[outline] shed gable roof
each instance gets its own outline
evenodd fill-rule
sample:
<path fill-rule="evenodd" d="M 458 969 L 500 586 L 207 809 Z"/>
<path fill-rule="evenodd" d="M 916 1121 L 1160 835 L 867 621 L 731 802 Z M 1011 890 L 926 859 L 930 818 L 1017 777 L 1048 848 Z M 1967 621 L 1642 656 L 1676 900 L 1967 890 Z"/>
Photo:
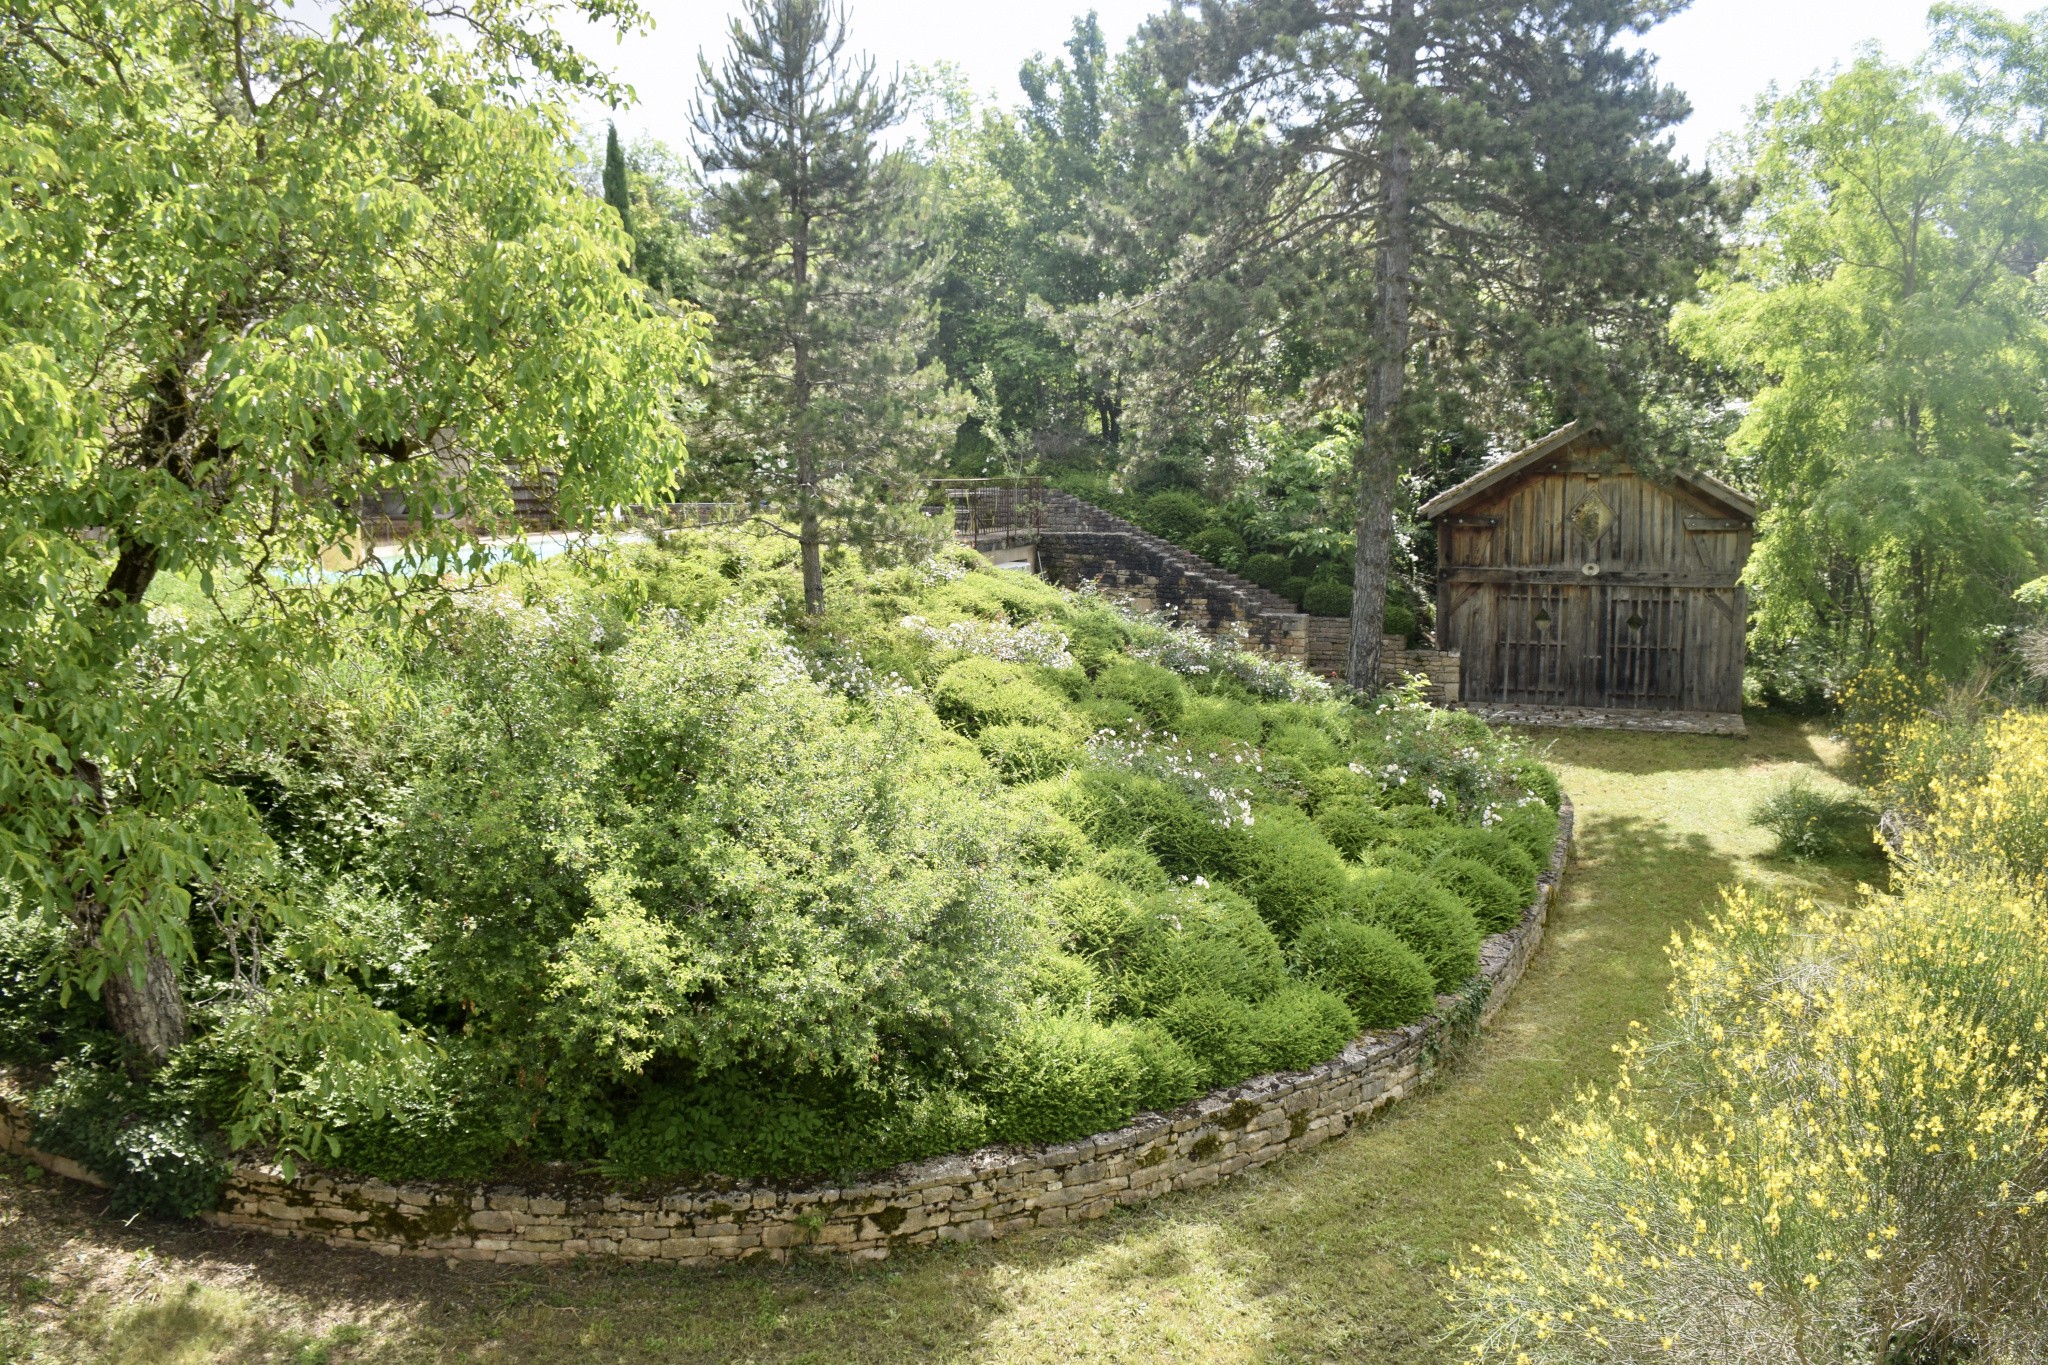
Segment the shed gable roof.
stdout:
<path fill-rule="evenodd" d="M 1573 422 L 1552 432 L 1522 450 L 1494 464 L 1429 500 L 1419 510 L 1420 516 L 1432 520 L 1463 508 L 1487 493 L 1500 488 L 1544 460 L 1592 434 L 1596 429 L 1591 423 Z M 1724 482 L 1704 473 L 1679 471 L 1670 479 L 1743 518 L 1754 519 L 1757 508 L 1752 500 Z"/>

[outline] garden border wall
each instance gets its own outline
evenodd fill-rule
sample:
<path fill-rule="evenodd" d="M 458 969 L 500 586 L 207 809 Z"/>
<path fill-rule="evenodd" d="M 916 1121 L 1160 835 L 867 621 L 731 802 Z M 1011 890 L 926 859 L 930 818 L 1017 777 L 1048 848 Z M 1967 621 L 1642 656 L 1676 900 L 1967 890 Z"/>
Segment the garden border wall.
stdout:
<path fill-rule="evenodd" d="M 276 1167 L 247 1161 L 233 1169 L 219 1210 L 203 1217 L 221 1227 L 300 1237 L 381 1253 L 526 1264 L 590 1256 L 703 1264 L 756 1257 L 785 1261 L 799 1251 L 881 1259 L 900 1246 L 998 1237 L 1018 1230 L 1086 1220 L 1166 1191 L 1198 1187 L 1333 1139 L 1384 1106 L 1417 1090 L 1437 1065 L 1494 1018 L 1538 949 L 1571 852 L 1575 811 L 1566 800 L 1550 863 L 1518 927 L 1483 942 L 1480 972 L 1460 995 L 1438 997 L 1438 1013 L 1403 1029 L 1363 1035 L 1335 1059 L 1306 1071 L 1263 1076 L 1213 1092 L 1167 1113 L 1146 1113 L 1124 1128 L 1063 1144 L 1027 1149 L 998 1147 L 901 1166 L 854 1183 L 794 1187 L 735 1181 L 626 1192 L 589 1189 L 571 1178 L 559 1189 L 443 1183 L 393 1183 L 310 1172 L 288 1181 Z M 0 1097 L 0 1148 L 64 1176 L 101 1183 L 74 1162 L 29 1148 L 27 1114 Z"/>

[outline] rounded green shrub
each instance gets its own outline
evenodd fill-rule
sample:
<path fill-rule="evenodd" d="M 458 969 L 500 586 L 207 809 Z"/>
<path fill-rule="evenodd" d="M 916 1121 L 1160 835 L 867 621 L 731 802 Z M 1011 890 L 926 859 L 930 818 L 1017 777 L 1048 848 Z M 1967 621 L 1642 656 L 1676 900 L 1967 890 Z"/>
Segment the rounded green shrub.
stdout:
<path fill-rule="evenodd" d="M 1412 639 L 1416 631 L 1417 622 L 1414 611 L 1407 606 L 1390 601 L 1384 607 L 1383 634 L 1398 637 L 1405 641 Z"/>
<path fill-rule="evenodd" d="M 1180 997 L 1158 1014 L 1158 1025 L 1180 1042 L 1202 1070 L 1204 1090 L 1232 1084 L 1258 1072 L 1264 1059 L 1256 1016 L 1250 1006 L 1238 999 L 1217 992 Z"/>
<path fill-rule="evenodd" d="M 1314 985 L 1294 983 L 1260 1002 L 1254 1009 L 1254 1025 L 1263 1057 L 1262 1066 L 1269 1071 L 1296 1071 L 1310 1068 L 1337 1055 L 1357 1034 L 1361 1027 L 1354 1012 L 1339 995 Z"/>
<path fill-rule="evenodd" d="M 1211 563 L 1231 570 L 1242 561 L 1245 549 L 1243 538 L 1228 528 L 1217 526 L 1198 531 L 1184 542 L 1187 549 Z"/>
<path fill-rule="evenodd" d="M 1145 849 L 1126 845 L 1107 848 L 1096 854 L 1089 864 L 1090 870 L 1112 883 L 1134 892 L 1147 893 L 1164 890 L 1171 884 L 1171 878 L 1157 858 Z"/>
<path fill-rule="evenodd" d="M 1378 807 L 1347 800 L 1321 806 L 1314 818 L 1327 839 L 1345 857 L 1357 860 L 1368 850 L 1395 837 L 1395 830 Z"/>
<path fill-rule="evenodd" d="M 1376 868 L 1360 873 L 1355 883 L 1351 912 L 1359 919 L 1388 929 L 1415 951 L 1429 968 L 1439 994 L 1455 991 L 1476 973 L 1481 934 L 1471 908 L 1455 895 L 1414 872 L 1390 868 Z"/>
<path fill-rule="evenodd" d="M 1306 927 L 1293 945 L 1292 955 L 1297 972 L 1305 979 L 1333 993 L 1349 1006 L 1361 1028 L 1389 1028 L 1407 1024 L 1427 1013 L 1434 1002 L 1434 977 L 1428 965 L 1408 944 L 1386 927 L 1339 916 L 1329 916 Z"/>
<path fill-rule="evenodd" d="M 987 1107 L 990 1135 L 995 1141 L 1020 1144 L 1059 1142 L 1122 1126 L 1136 1110 L 1146 1076 L 1125 1032 L 1079 1017 L 1035 1013 L 1026 1017 L 991 1050 L 987 1068 L 976 1090 Z"/>
<path fill-rule="evenodd" d="M 1536 863 L 1512 837 L 1498 826 L 1490 827 L 1461 827 L 1450 830 L 1433 840 L 1433 856 L 1468 858 L 1484 864 L 1512 887 L 1518 888 L 1518 894 L 1524 903 L 1532 896 L 1537 873 Z"/>
<path fill-rule="evenodd" d="M 1213 696 L 1196 696 L 1189 699 L 1182 713 L 1183 728 L 1191 734 L 1209 735 L 1256 745 L 1264 738 L 1264 723 L 1257 708 L 1237 699 Z"/>
<path fill-rule="evenodd" d="M 1246 840 L 1241 826 L 1223 824 L 1202 802 L 1156 779 L 1114 768 L 1091 768 L 1079 773 L 1075 787 L 1079 813 L 1076 819 L 1100 845 L 1133 845 L 1149 850 L 1170 875 L 1216 877 L 1240 865 Z"/>
<path fill-rule="evenodd" d="M 1288 758 L 1296 768 L 1305 773 L 1313 773 L 1340 762 L 1342 756 L 1336 744 L 1320 727 L 1311 724 L 1287 723 L 1274 727 L 1266 745 L 1269 754 Z"/>
<path fill-rule="evenodd" d="M 1349 877 L 1339 853 L 1305 814 L 1289 806 L 1256 807 L 1253 824 L 1246 832 L 1246 850 L 1235 883 L 1252 901 L 1260 914 L 1283 939 L 1290 937 L 1300 926 L 1336 908 L 1344 899 Z"/>
<path fill-rule="evenodd" d="M 1531 802 L 1508 809 L 1494 828 L 1505 835 L 1527 854 L 1538 869 L 1548 869 L 1560 828 L 1560 816 L 1556 811 L 1540 802 Z"/>
<path fill-rule="evenodd" d="M 1546 765 L 1534 759 L 1525 757 L 1515 760 L 1510 766 L 1509 773 L 1524 792 L 1538 798 L 1554 812 L 1562 803 L 1562 791 L 1557 774 Z"/>
<path fill-rule="evenodd" d="M 1148 662 L 1126 661 L 1107 668 L 1095 677 L 1094 686 L 1098 696 L 1126 704 L 1143 720 L 1153 726 L 1171 727 L 1180 721 L 1186 704 L 1186 691 L 1179 677 L 1166 668 Z"/>
<path fill-rule="evenodd" d="M 1084 832 L 1069 819 L 1034 802 L 1027 801 L 1014 813 L 1013 826 L 1021 859 L 1028 864 L 1057 873 L 1077 868 L 1093 854 L 1093 848 Z"/>
<path fill-rule="evenodd" d="M 1321 581 L 1310 584 L 1303 596 L 1302 604 L 1304 611 L 1312 615 L 1349 618 L 1352 608 L 1354 591 L 1350 585 L 1338 582 Z"/>
<path fill-rule="evenodd" d="M 1282 596 L 1299 606 L 1308 589 L 1311 585 L 1311 581 L 1306 575 L 1292 575 L 1286 579 L 1278 590 Z"/>
<path fill-rule="evenodd" d="M 1158 1111 L 1168 1110 L 1201 1093 L 1204 1088 L 1205 1069 L 1184 1046 L 1155 1021 L 1125 1021 L 1115 1026 L 1120 1030 L 1138 1067 L 1137 1103 L 1140 1108 Z"/>
<path fill-rule="evenodd" d="M 1069 733 L 1041 725 L 1025 724 L 1000 724 L 983 728 L 977 737 L 978 748 L 990 767 L 1007 782 L 1030 782 L 1058 776 L 1081 758 L 1080 746 Z"/>
<path fill-rule="evenodd" d="M 1074 953 L 1055 950 L 1040 954 L 1026 964 L 1023 974 L 1024 990 L 1027 996 L 1041 1002 L 1054 1013 L 1103 1018 L 1113 1010 L 1114 998 L 1101 974 L 1089 960 Z"/>
<path fill-rule="evenodd" d="M 1042 892 L 1063 942 L 1074 952 L 1095 961 L 1118 958 L 1141 930 L 1141 906 L 1129 889 L 1092 871 L 1062 877 Z"/>
<path fill-rule="evenodd" d="M 1428 874 L 1437 884 L 1460 898 L 1469 906 L 1482 933 L 1496 933 L 1512 928 L 1519 922 L 1528 898 L 1488 866 L 1472 858 L 1457 856 L 1439 856 L 1429 864 Z"/>
<path fill-rule="evenodd" d="M 1091 676 L 1123 657 L 1122 650 L 1130 639 L 1128 629 L 1117 616 L 1107 611 L 1091 610 L 1074 614 L 1067 623 L 1068 651 L 1079 667 Z"/>
<path fill-rule="evenodd" d="M 1326 807 L 1345 803 L 1376 807 L 1380 786 L 1369 771 L 1357 771 L 1350 763 L 1336 762 L 1304 774 L 1302 780 L 1311 813 L 1318 814 Z"/>
<path fill-rule="evenodd" d="M 1284 588 L 1291 574 L 1287 557 L 1271 553 L 1260 553 L 1249 556 L 1244 562 L 1241 572 L 1243 577 L 1260 586 L 1277 592 Z"/>
<path fill-rule="evenodd" d="M 1386 822 L 1398 839 L 1409 840 L 1419 836 L 1426 842 L 1434 842 L 1439 832 L 1455 827 L 1452 820 L 1426 801 L 1419 803 L 1407 803 L 1390 806 L 1385 813 Z"/>
<path fill-rule="evenodd" d="M 1039 684 L 1028 667 L 975 656 L 952 664 L 939 675 L 932 692 L 932 706 L 942 720 L 971 735 L 991 726 L 1028 725 L 1058 729 L 1070 722 L 1065 701 Z"/>
<path fill-rule="evenodd" d="M 1145 528 L 1167 539 L 1183 544 L 1207 527 L 1211 519 L 1211 509 L 1198 495 L 1180 489 L 1167 489 L 1149 495 L 1142 504 L 1137 519 Z"/>
<path fill-rule="evenodd" d="M 1155 897 L 1136 916 L 1129 948 L 1124 955 L 1118 989 L 1120 999 L 1141 1012 L 1154 1013 L 1182 996 L 1215 992 L 1252 1002 L 1280 989 L 1287 975 L 1279 942 L 1251 904 L 1242 897 L 1218 887 L 1202 890 L 1178 890 Z"/>

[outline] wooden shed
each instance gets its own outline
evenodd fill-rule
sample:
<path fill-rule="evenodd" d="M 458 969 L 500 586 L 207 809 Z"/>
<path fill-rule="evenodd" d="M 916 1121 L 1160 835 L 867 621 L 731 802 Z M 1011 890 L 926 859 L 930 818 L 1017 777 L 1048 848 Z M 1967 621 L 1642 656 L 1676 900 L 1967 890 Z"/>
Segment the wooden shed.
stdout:
<path fill-rule="evenodd" d="M 1443 493 L 1420 510 L 1438 529 L 1438 648 L 1461 654 L 1461 697 L 1467 706 L 1513 718 L 1515 712 L 1566 712 L 1525 718 L 1614 723 L 1701 718 L 1700 728 L 1739 731 L 1747 613 L 1739 578 L 1752 547 L 1756 508 L 1752 501 L 1719 480 L 1692 472 L 1651 476 L 1614 453 L 1596 430 L 1573 423 Z"/>

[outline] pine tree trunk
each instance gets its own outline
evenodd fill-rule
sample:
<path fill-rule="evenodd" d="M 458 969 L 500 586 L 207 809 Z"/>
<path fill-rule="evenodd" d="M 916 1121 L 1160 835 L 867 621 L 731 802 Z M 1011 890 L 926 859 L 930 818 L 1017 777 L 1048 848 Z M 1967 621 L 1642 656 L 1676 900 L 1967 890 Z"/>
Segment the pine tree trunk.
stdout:
<path fill-rule="evenodd" d="M 1387 581 L 1393 541 L 1393 502 L 1403 451 L 1400 410 L 1404 395 L 1412 292 L 1412 155 L 1406 94 L 1415 88 L 1418 54 L 1414 0 L 1389 0 L 1385 77 L 1396 99 L 1386 113 L 1386 149 L 1377 226 L 1379 241 L 1374 263 L 1375 311 L 1370 333 L 1371 365 L 1367 385 L 1365 426 L 1354 462 L 1357 506 L 1351 636 L 1345 679 L 1351 686 L 1366 692 L 1378 691 Z"/>
<path fill-rule="evenodd" d="M 791 423 L 798 475 L 799 542 L 805 610 L 812 617 L 822 616 L 825 608 L 822 580 L 820 511 L 816 452 L 808 430 L 807 417 L 811 387 L 808 323 L 808 290 L 809 218 L 799 211 L 791 237 L 792 273 L 797 314 L 792 351 Z"/>

